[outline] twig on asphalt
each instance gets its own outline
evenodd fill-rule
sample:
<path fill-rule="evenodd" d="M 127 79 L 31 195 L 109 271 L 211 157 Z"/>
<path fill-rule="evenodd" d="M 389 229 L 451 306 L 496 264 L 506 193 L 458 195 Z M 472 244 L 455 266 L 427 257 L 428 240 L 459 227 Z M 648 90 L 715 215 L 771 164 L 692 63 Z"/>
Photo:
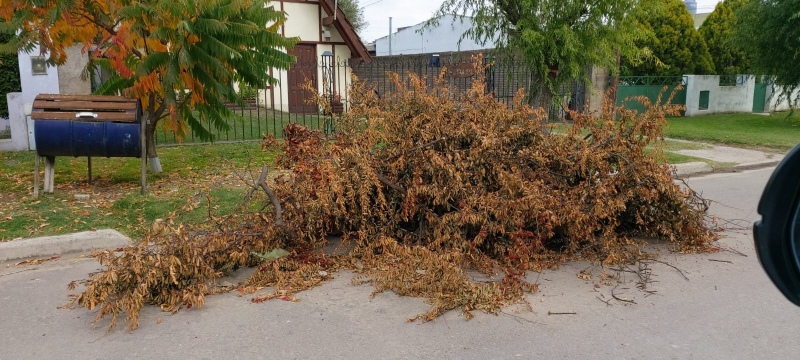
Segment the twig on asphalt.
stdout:
<path fill-rule="evenodd" d="M 611 299 L 605 300 L 603 300 L 600 296 L 596 296 L 597 299 L 604 303 L 608 306 L 611 306 L 611 302 L 610 304 Z M 602 294 L 600 295 L 604 297 L 604 295 Z"/>
<path fill-rule="evenodd" d="M 575 312 L 554 312 L 548 311 L 548 315 L 577 315 L 577 313 Z"/>
<path fill-rule="evenodd" d="M 531 323 L 535 323 L 534 321 L 524 318 L 520 316 L 509 313 L 501 310 L 501 313 L 506 315 L 510 316 L 519 323 L 523 323 L 521 322 L 524 321 Z"/>
<path fill-rule="evenodd" d="M 734 263 L 731 261 L 725 260 L 711 259 L 707 259 L 710 261 L 718 262 L 729 263 Z"/>
<path fill-rule="evenodd" d="M 720 223 L 720 227 L 724 230 L 730 231 L 745 230 L 751 230 L 752 226 L 748 220 L 742 219 L 719 219 Z"/>
<path fill-rule="evenodd" d="M 643 262 L 646 261 L 650 261 L 657 262 L 670 267 L 674 269 L 687 281 L 689 281 L 689 279 L 682 270 L 671 264 L 659 260 L 653 259 L 649 259 L 647 260 L 642 260 Z"/>
<path fill-rule="evenodd" d="M 719 248 L 720 250 L 730 252 L 743 257 L 748 257 L 748 255 L 741 252 L 732 248 L 720 247 Z"/>
<path fill-rule="evenodd" d="M 619 285 L 617 285 L 611 290 L 611 294 L 614 299 L 621 302 L 636 304 L 637 303 L 633 300 L 623 299 L 616 296 L 615 292 L 614 292 Z"/>

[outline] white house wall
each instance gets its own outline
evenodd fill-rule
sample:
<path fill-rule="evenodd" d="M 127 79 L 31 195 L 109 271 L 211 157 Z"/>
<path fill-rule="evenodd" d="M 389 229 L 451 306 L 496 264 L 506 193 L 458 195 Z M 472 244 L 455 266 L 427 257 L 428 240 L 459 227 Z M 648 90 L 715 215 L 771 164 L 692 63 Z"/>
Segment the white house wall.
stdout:
<path fill-rule="evenodd" d="M 65 49 L 67 56 L 67 62 L 57 67 L 47 66 L 46 74 L 34 75 L 32 69 L 32 57 L 39 56 L 41 50 L 37 47 L 30 53 L 18 52 L 22 98 L 23 103 L 32 103 L 36 96 L 41 93 L 83 95 L 91 93 L 91 85 L 88 79 L 80 79 L 88 61 L 88 55 L 82 52 L 80 44 Z"/>
<path fill-rule="evenodd" d="M 298 37 L 303 41 L 320 41 L 320 8 L 317 2 L 309 3 L 303 3 L 283 2 L 283 9 L 287 15 L 287 20 L 283 27 L 285 37 Z M 280 2 L 271 2 L 278 9 L 280 9 Z"/>
<path fill-rule="evenodd" d="M 336 29 L 333 25 L 332 25 L 328 27 L 330 32 L 330 42 L 336 42 L 343 43 L 344 39 L 341 35 Z M 323 11 L 323 16 L 325 16 L 324 12 Z M 325 40 L 325 38 L 322 39 Z"/>
<path fill-rule="evenodd" d="M 349 86 L 351 82 L 352 74 L 352 70 L 348 64 L 348 61 L 351 57 L 351 50 L 345 45 L 333 45 L 334 49 L 333 53 L 335 54 L 333 65 L 335 70 L 334 79 L 336 92 L 340 95 L 346 107 L 349 107 Z"/>
<path fill-rule="evenodd" d="M 257 102 L 259 106 L 270 109 L 274 109 L 280 111 L 288 112 L 288 90 L 281 91 L 284 85 L 288 83 L 287 79 L 288 71 L 283 70 L 272 69 L 272 75 L 278 82 L 270 88 L 258 90 Z"/>
<path fill-rule="evenodd" d="M 327 50 L 336 55 L 333 64 L 335 70 L 334 79 L 336 92 L 346 101 L 349 97 L 348 91 L 351 80 L 352 71 L 349 66 L 345 65 L 351 56 L 351 52 L 346 45 L 318 44 L 316 49 L 317 53 L 317 88 L 320 94 L 324 93 L 323 68 L 322 69 L 323 58 L 322 54 Z M 263 107 L 285 112 L 289 111 L 288 89 L 286 87 L 288 83 L 288 71 L 273 69 L 273 75 L 279 82 L 271 89 L 259 89 L 258 104 Z M 345 73 L 341 73 L 344 69 Z"/>
<path fill-rule="evenodd" d="M 345 75 L 338 72 L 344 68 L 338 65 L 348 62 L 352 55 L 350 49 L 345 43 L 342 36 L 333 25 L 327 26 L 321 26 L 323 18 L 328 16 L 317 2 L 299 3 L 273 1 L 269 4 L 277 10 L 283 9 L 287 14 L 287 18 L 281 30 L 286 37 L 300 37 L 300 42 L 311 43 L 316 43 L 317 77 L 317 88 L 320 93 L 324 92 L 323 72 L 322 67 L 323 53 L 329 51 L 334 55 L 335 79 L 335 89 L 345 99 L 349 98 L 347 92 L 350 81 L 351 70 L 347 66 Z M 277 84 L 270 89 L 259 89 L 258 94 L 258 104 L 263 107 L 285 112 L 289 112 L 288 85 L 288 71 L 273 69 L 272 76 L 279 80 Z M 329 31 L 330 39 L 325 37 L 325 30 Z"/>
<path fill-rule="evenodd" d="M 32 57 L 39 56 L 40 51 L 38 47 L 30 53 L 19 52 L 18 56 L 20 72 L 20 82 L 22 95 L 21 99 L 22 103 L 32 103 L 38 94 L 43 93 L 55 94 L 59 93 L 59 79 L 57 67 L 47 66 L 46 74 L 38 75 L 33 75 L 32 62 Z"/>
<path fill-rule="evenodd" d="M 419 32 L 425 23 L 418 24 L 393 33 L 391 37 L 391 54 L 389 47 L 389 35 L 375 40 L 376 56 L 431 53 L 440 52 L 466 51 L 495 48 L 494 41 L 489 41 L 485 44 L 479 44 L 471 39 L 465 39 L 459 44 L 459 40 L 463 34 L 473 26 L 473 20 L 469 17 L 463 17 L 457 18 L 452 15 L 446 15 L 441 18 L 438 26 Z"/>

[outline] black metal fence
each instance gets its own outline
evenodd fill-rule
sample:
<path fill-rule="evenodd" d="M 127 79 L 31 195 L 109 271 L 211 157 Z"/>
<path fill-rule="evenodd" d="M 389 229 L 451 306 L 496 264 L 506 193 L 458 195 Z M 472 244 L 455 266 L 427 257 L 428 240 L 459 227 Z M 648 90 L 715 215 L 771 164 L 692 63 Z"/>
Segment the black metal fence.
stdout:
<path fill-rule="evenodd" d="M 277 80 L 276 85 L 255 89 L 240 89 L 246 100 L 244 106 L 233 104 L 228 105 L 234 115 L 227 122 L 229 130 L 221 130 L 205 125 L 213 133 L 214 141 L 237 141 L 256 140 L 269 133 L 281 139 L 283 128 L 290 123 L 295 123 L 330 132 L 333 118 L 346 111 L 350 102 L 349 90 L 353 74 L 383 98 L 397 90 L 390 79 L 390 73 L 397 73 L 401 78 L 408 78 L 410 73 L 426 79 L 431 87 L 435 78 L 445 71 L 444 77 L 453 92 L 467 91 L 478 76 L 474 72 L 472 60 L 468 53 L 450 53 L 439 56 L 427 54 L 383 57 L 374 58 L 370 63 L 338 60 L 323 56 L 320 63 L 295 63 L 289 71 L 271 71 L 271 75 Z M 531 71 L 519 61 L 506 61 L 484 58 L 484 75 L 486 82 L 486 91 L 510 106 L 515 95 L 520 87 L 528 93 L 536 84 L 537 80 Z M 586 102 L 587 94 L 585 82 L 576 80 L 561 89 L 559 96 L 563 100 L 562 104 L 550 108 L 550 119 L 559 119 L 565 116 L 566 109 L 583 110 Z M 326 113 L 319 107 L 308 103 L 310 95 L 303 87 L 307 80 L 322 94 L 332 100 L 333 110 Z M 159 145 L 179 142 L 172 131 L 159 129 L 156 134 L 156 141 Z M 190 133 L 181 141 L 190 143 L 202 141 L 194 133 Z"/>

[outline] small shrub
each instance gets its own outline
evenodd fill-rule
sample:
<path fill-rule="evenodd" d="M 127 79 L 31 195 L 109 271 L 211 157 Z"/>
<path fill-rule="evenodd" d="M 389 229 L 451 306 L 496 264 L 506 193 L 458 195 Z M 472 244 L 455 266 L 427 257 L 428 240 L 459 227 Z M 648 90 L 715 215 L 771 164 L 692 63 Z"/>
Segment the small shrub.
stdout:
<path fill-rule="evenodd" d="M 251 100 L 255 99 L 258 95 L 258 89 L 255 88 L 249 85 L 240 82 L 239 87 L 239 95 L 245 100 Z"/>

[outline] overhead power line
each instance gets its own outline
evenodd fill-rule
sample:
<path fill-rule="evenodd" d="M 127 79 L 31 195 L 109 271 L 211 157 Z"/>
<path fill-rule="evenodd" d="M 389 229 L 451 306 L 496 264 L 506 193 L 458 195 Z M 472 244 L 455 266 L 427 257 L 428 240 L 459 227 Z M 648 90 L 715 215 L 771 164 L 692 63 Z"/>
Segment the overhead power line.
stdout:
<path fill-rule="evenodd" d="M 385 0 L 377 0 L 361 7 L 361 9 L 363 9 L 367 7 L 381 2 Z"/>

